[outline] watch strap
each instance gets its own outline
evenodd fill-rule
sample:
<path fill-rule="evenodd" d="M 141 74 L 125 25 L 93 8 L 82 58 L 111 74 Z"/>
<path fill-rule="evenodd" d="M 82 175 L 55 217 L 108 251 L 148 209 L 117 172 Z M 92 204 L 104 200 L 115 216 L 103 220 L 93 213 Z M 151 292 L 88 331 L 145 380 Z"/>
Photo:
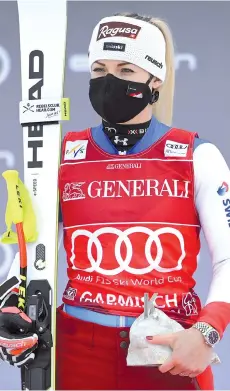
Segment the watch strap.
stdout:
<path fill-rule="evenodd" d="M 214 346 L 218 341 L 219 343 L 220 337 L 218 331 L 209 324 L 204 322 L 197 322 L 191 327 L 193 327 L 200 331 L 202 334 L 204 338 L 206 343 L 210 346 Z M 213 331 L 218 334 L 218 339 L 216 343 L 214 344 L 212 344 L 208 338 L 208 336 L 211 331 Z"/>

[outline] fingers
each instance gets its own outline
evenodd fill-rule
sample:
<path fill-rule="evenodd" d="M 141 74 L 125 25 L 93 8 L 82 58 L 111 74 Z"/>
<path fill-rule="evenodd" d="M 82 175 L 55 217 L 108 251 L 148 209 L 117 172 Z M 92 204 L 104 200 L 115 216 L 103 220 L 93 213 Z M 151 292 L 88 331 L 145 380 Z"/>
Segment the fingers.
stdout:
<path fill-rule="evenodd" d="M 3 349 L 0 347 L 0 357 L 4 362 L 7 358 L 7 357 L 4 353 Z"/>
<path fill-rule="evenodd" d="M 167 345 L 171 347 L 172 347 L 172 344 L 175 338 L 175 334 L 177 333 L 174 333 L 174 335 L 172 334 L 157 335 L 153 336 L 146 336 L 147 341 L 152 344 L 163 345 Z"/>
<path fill-rule="evenodd" d="M 38 338 L 36 334 L 34 334 L 34 335 L 22 338 L 14 338 L 10 339 L 0 336 L 0 347 L 2 347 L 8 349 L 10 354 L 11 349 L 12 350 L 17 350 L 19 349 L 24 351 L 32 347 L 36 344 L 37 344 Z"/>
<path fill-rule="evenodd" d="M 191 371 L 186 371 L 179 373 L 179 376 L 190 376 L 191 375 Z"/>
<path fill-rule="evenodd" d="M 0 348 L 0 355 L 3 361 L 7 362 L 9 364 L 20 368 L 32 361 L 33 361 L 35 357 L 35 353 L 33 352 L 35 349 L 35 347 L 34 347 L 24 351 L 18 355 L 12 355 L 6 351 L 8 350 L 4 348 Z"/>
<path fill-rule="evenodd" d="M 17 367 L 20 368 L 24 366 L 25 364 L 27 365 L 34 360 L 35 356 L 34 352 L 33 354 L 32 352 L 27 358 L 22 361 L 21 361 L 17 363 L 16 364 Z"/>
<path fill-rule="evenodd" d="M 172 364 L 173 366 L 170 365 L 171 368 L 166 371 L 166 369 L 164 369 L 164 372 L 158 368 L 162 373 L 168 372 L 173 375 L 176 376 L 174 375 L 184 376 L 182 377 L 187 376 L 191 378 L 194 378 L 201 374 L 204 371 L 200 370 L 194 370 L 186 368 L 182 365 L 178 365 Z"/>
<path fill-rule="evenodd" d="M 32 320 L 23 312 L 18 308 L 16 307 L 5 307 L 1 309 L 1 312 L 4 314 L 14 314 L 18 315 L 17 314 L 23 319 L 27 322 L 30 323 L 32 323 Z"/>
<path fill-rule="evenodd" d="M 190 378 L 194 378 L 196 377 L 203 372 L 204 369 L 192 368 L 190 368 L 186 367 L 184 363 L 179 360 L 175 359 L 172 355 L 168 360 L 166 360 L 164 364 L 160 365 L 158 369 L 162 373 L 170 372 L 170 374 L 175 375 L 185 376 L 189 376 Z"/>
<path fill-rule="evenodd" d="M 159 366 L 159 370 L 161 373 L 165 373 L 169 371 L 173 370 L 173 367 L 174 369 L 176 363 L 175 362 L 172 357 L 170 358 L 169 359 L 165 361 L 165 363 Z"/>
<path fill-rule="evenodd" d="M 203 371 L 204 370 L 199 370 L 201 371 L 195 371 L 189 374 L 190 379 L 191 378 L 194 378 L 201 374 Z"/>
<path fill-rule="evenodd" d="M 21 312 L 21 310 L 19 308 L 15 307 L 5 307 L 1 309 L 2 314 L 3 313 L 8 313 L 9 315 L 9 313 L 13 314 L 17 314 Z"/>
<path fill-rule="evenodd" d="M 27 322 L 30 323 L 32 323 L 32 321 L 25 313 L 21 311 L 19 315 L 21 315 L 19 316 Z"/>
<path fill-rule="evenodd" d="M 22 352 L 26 352 L 25 351 L 24 349 L 7 349 L 7 352 L 13 356 L 18 356 L 24 353 Z M 26 350 L 34 348 L 38 345 L 36 344 L 32 344 L 34 345 L 28 346 Z"/>
<path fill-rule="evenodd" d="M 171 371 L 170 369 L 170 372 L 173 376 L 174 375 L 181 375 L 181 373 L 185 373 L 186 373 L 185 369 L 184 372 L 183 371 L 183 369 L 179 366 L 174 367 Z M 184 374 L 183 376 L 188 376 Z M 188 373 L 190 373 L 189 371 Z"/>
<path fill-rule="evenodd" d="M 188 376 L 186 377 L 194 378 L 198 376 L 203 371 L 194 371 L 186 369 L 180 366 L 176 366 L 176 367 L 169 371 L 172 375 L 178 375 L 183 377 Z"/>
<path fill-rule="evenodd" d="M 14 314 L 16 316 L 17 322 L 21 320 L 22 324 L 25 324 L 27 327 L 32 325 L 32 320 L 22 311 L 18 308 L 14 306 L 10 307 L 7 307 L 1 308 L 0 312 L 0 316 L 5 318 L 6 316 L 11 315 L 13 316 L 12 319 L 14 318 Z"/>

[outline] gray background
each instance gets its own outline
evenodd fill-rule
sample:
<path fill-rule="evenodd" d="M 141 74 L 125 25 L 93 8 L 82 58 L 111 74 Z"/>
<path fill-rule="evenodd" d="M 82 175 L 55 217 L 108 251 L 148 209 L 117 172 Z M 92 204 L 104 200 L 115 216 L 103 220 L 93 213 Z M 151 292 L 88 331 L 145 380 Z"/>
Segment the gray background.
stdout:
<path fill-rule="evenodd" d="M 230 162 L 229 144 L 230 140 L 229 127 L 229 87 L 230 53 L 229 49 L 230 25 L 229 21 L 230 11 L 230 2 L 150 2 L 139 1 L 133 2 L 78 2 L 68 2 L 68 28 L 65 95 L 71 98 L 71 121 L 63 125 L 64 134 L 67 130 L 77 130 L 98 123 L 98 118 L 91 107 L 88 98 L 88 88 L 89 74 L 87 70 L 87 51 L 92 29 L 101 18 L 120 11 L 129 11 L 161 17 L 168 21 L 172 29 L 176 45 L 176 88 L 174 125 L 199 132 L 200 137 L 208 139 L 217 145 L 221 150 L 228 163 Z M 22 173 L 23 162 L 22 149 L 22 134 L 18 117 L 18 103 L 20 99 L 20 60 L 17 6 L 15 1 L 0 1 L 0 103 L 1 125 L 0 160 L 0 172 L 13 168 L 18 169 Z M 216 389 L 230 389 L 230 380 L 228 374 L 230 366 L 230 329 L 228 328 L 222 341 L 216 349 L 222 361 L 222 365 L 214 367 Z M 197 292 L 201 295 L 202 301 L 206 299 L 211 276 L 211 261 L 206 244 L 202 237 L 202 247 L 197 275 Z M 20 389 L 19 372 L 15 369 L 1 363 L 0 368 L 0 389 Z M 16 249 L 0 245 L 0 282 L 4 279 Z M 59 288 L 58 299 L 60 304 L 62 290 L 66 283 L 65 260 L 63 247 L 60 252 L 59 269 Z M 5 231 L 4 217 L 6 198 L 6 190 L 3 178 L 0 182 L 1 201 L 0 206 L 0 232 Z"/>

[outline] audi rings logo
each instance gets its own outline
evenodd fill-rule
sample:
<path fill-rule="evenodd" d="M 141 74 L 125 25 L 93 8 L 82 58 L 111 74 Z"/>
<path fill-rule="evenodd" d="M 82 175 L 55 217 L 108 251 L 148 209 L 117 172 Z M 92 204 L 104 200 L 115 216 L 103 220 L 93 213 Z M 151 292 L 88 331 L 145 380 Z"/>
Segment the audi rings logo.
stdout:
<path fill-rule="evenodd" d="M 161 272 L 166 273 L 182 269 L 182 262 L 185 257 L 184 240 L 183 235 L 176 229 L 169 227 L 160 228 L 154 231 L 146 227 L 136 226 L 127 229 L 123 231 L 114 227 L 104 227 L 97 230 L 93 233 L 84 229 L 80 229 L 73 232 L 72 237 L 72 243 L 71 256 L 70 260 L 73 265 L 73 270 L 82 270 L 86 272 L 96 272 L 104 275 L 111 276 L 116 275 L 124 271 L 134 275 L 141 275 L 149 273 L 154 270 Z M 181 254 L 175 267 L 161 267 L 160 264 L 163 258 L 163 250 L 160 238 L 161 234 L 170 234 L 179 239 Z M 147 238 L 144 249 L 144 254 L 149 266 L 141 268 L 134 268 L 130 266 L 133 254 L 132 242 L 129 236 L 134 233 L 142 233 L 147 235 Z M 108 270 L 101 267 L 103 256 L 103 248 L 99 238 L 102 234 L 112 234 L 116 236 L 115 246 L 114 248 L 115 258 L 118 264 L 118 267 Z M 87 254 L 89 262 L 91 266 L 85 269 L 79 268 L 77 267 L 78 261 L 75 257 L 75 240 L 81 236 L 88 237 L 87 248 Z M 155 259 L 153 259 L 151 252 L 152 243 L 155 243 L 157 249 L 157 253 Z M 126 250 L 126 255 L 123 259 L 121 252 L 121 247 L 124 243 Z M 92 253 L 93 244 L 96 247 L 97 255 L 95 259 Z"/>
<path fill-rule="evenodd" d="M 4 47 L 0 46 L 0 85 L 6 80 L 10 72 L 11 68 L 11 62 L 10 57 L 8 53 Z"/>

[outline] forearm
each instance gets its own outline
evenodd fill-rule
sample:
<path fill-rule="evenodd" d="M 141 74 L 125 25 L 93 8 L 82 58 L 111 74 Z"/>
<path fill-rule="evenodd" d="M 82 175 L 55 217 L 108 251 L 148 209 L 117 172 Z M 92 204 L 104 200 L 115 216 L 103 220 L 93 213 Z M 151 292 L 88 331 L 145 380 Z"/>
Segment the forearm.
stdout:
<path fill-rule="evenodd" d="M 220 334 L 221 337 L 224 332 L 230 321 L 230 286 L 229 282 L 230 270 L 230 258 L 223 261 L 216 263 L 213 269 L 213 276 L 210 288 L 208 297 L 205 305 L 200 314 L 199 321 L 202 321 L 208 323 L 214 327 Z"/>

